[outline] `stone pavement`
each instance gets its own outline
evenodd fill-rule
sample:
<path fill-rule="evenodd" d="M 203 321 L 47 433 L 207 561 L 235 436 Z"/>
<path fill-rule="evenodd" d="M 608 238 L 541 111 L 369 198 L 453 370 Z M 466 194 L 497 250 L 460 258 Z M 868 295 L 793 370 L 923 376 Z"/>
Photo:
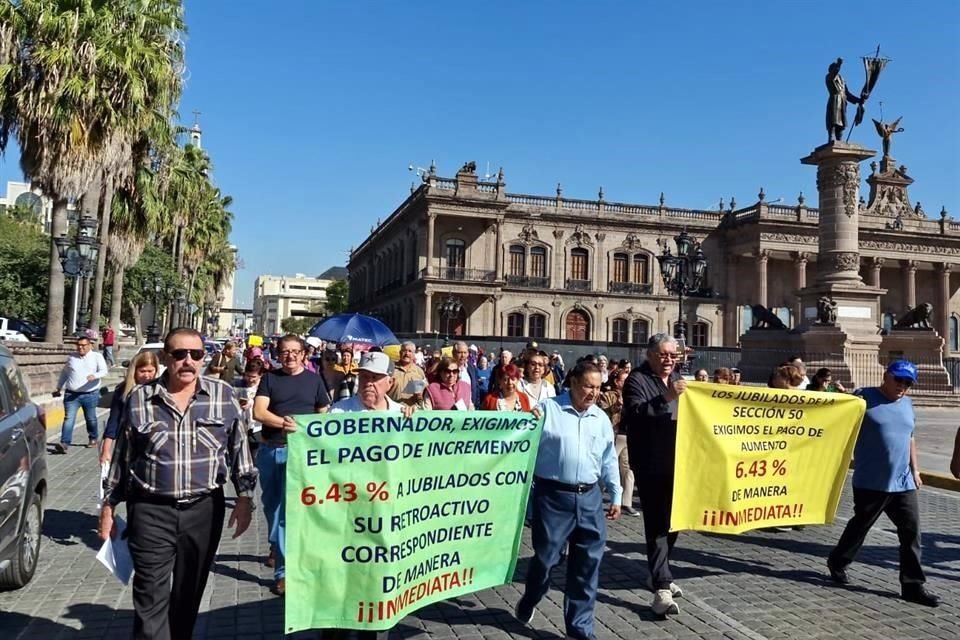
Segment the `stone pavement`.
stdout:
<path fill-rule="evenodd" d="M 879 521 L 850 572 L 854 584 L 842 589 L 826 582 L 824 560 L 850 514 L 849 486 L 834 525 L 787 532 L 752 532 L 737 537 L 682 533 L 675 557 L 676 574 L 685 591 L 680 616 L 657 622 L 648 610 L 650 596 L 641 585 L 647 575 L 642 542 L 642 519 L 627 516 L 610 526 L 609 550 L 603 565 L 597 616 L 597 635 L 600 640 L 617 638 L 753 640 L 799 638 L 862 639 L 956 639 L 960 629 L 960 495 L 931 489 L 921 491 L 925 562 L 930 588 L 944 598 L 944 604 L 934 611 L 898 600 L 896 537 L 886 519 Z M 38 572 L 32 583 L 20 591 L 0 593 L 0 638 L 39 640 L 130 637 L 132 593 L 113 579 L 94 559 L 99 543 L 96 533 L 97 465 L 94 450 L 75 449 L 67 456 L 50 456 L 50 486 Z M 225 533 L 208 587 L 195 638 L 282 638 L 282 602 L 269 592 L 272 572 L 260 563 L 267 550 L 263 513 L 255 512 L 255 526 L 237 541 Z M 515 583 L 428 607 L 406 618 L 391 634 L 391 638 L 422 636 L 476 640 L 508 638 L 563 638 L 562 595 L 555 588 L 540 607 L 532 630 L 522 627 L 511 618 L 531 551 L 528 534 L 524 540 Z M 562 569 L 554 575 L 554 586 L 563 584 Z"/>
<path fill-rule="evenodd" d="M 956 408 L 946 408 L 916 407 L 917 426 L 916 435 L 918 450 L 918 463 L 922 471 L 932 473 L 949 475 L 949 465 L 953 450 L 955 435 L 960 424 Z"/>

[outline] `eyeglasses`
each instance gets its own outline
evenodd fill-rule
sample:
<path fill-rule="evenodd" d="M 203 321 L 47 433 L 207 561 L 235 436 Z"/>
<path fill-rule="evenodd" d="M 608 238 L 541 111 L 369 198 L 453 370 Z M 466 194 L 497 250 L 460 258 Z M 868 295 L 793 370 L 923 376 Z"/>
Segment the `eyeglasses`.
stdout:
<path fill-rule="evenodd" d="M 909 378 L 905 377 L 896 376 L 892 379 L 898 384 L 904 385 L 909 388 L 914 384 L 913 380 Z"/>
<path fill-rule="evenodd" d="M 459 369 L 446 369 L 448 370 L 444 370 L 443 373 L 450 374 L 457 374 L 459 373 Z"/>
<path fill-rule="evenodd" d="M 658 353 L 657 355 L 660 360 L 679 360 L 679 355 L 675 353 Z"/>
<path fill-rule="evenodd" d="M 205 355 L 205 349 L 175 349 L 167 352 L 176 361 L 182 361 L 186 359 L 188 354 L 193 361 L 201 361 Z"/>
<path fill-rule="evenodd" d="M 296 350 L 282 350 L 279 352 L 281 356 L 285 357 L 288 356 L 298 356 L 304 352 L 298 349 Z"/>

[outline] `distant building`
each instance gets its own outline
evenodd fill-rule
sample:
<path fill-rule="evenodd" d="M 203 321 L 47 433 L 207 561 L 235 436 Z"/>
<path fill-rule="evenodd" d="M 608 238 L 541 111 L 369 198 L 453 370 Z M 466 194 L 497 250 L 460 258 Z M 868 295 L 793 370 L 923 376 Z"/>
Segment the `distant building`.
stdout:
<path fill-rule="evenodd" d="M 318 319 L 324 315 L 326 303 L 326 289 L 335 279 L 298 274 L 291 276 L 282 276 L 262 275 L 256 278 L 254 289 L 253 316 L 253 331 L 267 335 L 283 333 L 281 326 L 282 321 L 289 317 L 314 317 Z"/>
<path fill-rule="evenodd" d="M 0 210 L 17 207 L 29 208 L 33 211 L 36 222 L 42 226 L 44 233 L 50 234 L 53 205 L 52 200 L 42 194 L 39 189 L 32 188 L 30 184 L 25 182 L 8 181 L 6 185 L 6 192 L 4 197 L 0 198 Z"/>
<path fill-rule="evenodd" d="M 652 205 L 608 201 L 601 190 L 597 199 L 568 199 L 558 184 L 555 195 L 507 193 L 502 171 L 495 181 L 480 181 L 471 162 L 452 178 L 439 176 L 432 166 L 420 185 L 350 253 L 349 309 L 380 316 L 397 332 L 410 333 L 541 338 L 643 345 L 654 332 L 675 332 L 679 311 L 677 297 L 666 291 L 657 262 L 664 241 L 673 247 L 673 238 L 685 229 L 702 246 L 709 263 L 703 288 L 684 298 L 683 317 L 692 346 L 737 346 L 741 335 L 752 326 L 752 304 L 767 307 L 789 327 L 799 326 L 803 312 L 797 292 L 815 279 L 817 265 L 818 210 L 807 205 L 801 193 L 795 205 L 768 203 L 762 190 L 756 201 L 740 208 L 732 202 L 709 211 L 669 207 L 664 197 Z M 942 211 L 938 219 L 929 218 L 908 198 L 906 168 L 872 164 L 869 177 L 870 198 L 859 206 L 859 265 L 864 282 L 887 290 L 874 317 L 878 330 L 889 329 L 905 310 L 929 300 L 935 309 L 932 325 L 946 341 L 947 354 L 960 353 L 960 292 L 950 273 L 960 271 L 960 224 Z"/>

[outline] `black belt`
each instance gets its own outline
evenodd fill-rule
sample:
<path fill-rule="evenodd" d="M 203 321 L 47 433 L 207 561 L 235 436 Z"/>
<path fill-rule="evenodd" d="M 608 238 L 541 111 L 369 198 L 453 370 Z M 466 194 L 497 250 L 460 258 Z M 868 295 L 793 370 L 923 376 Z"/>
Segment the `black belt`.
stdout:
<path fill-rule="evenodd" d="M 535 476 L 534 483 L 540 486 L 557 490 L 580 494 L 587 493 L 597 486 L 597 482 L 586 484 L 571 484 L 563 483 L 553 480 Z"/>
<path fill-rule="evenodd" d="M 174 507 L 179 510 L 189 508 L 199 503 L 208 498 L 218 495 L 222 495 L 222 489 L 218 489 L 207 493 L 181 498 L 145 494 L 141 495 L 137 495 L 130 501 Z"/>

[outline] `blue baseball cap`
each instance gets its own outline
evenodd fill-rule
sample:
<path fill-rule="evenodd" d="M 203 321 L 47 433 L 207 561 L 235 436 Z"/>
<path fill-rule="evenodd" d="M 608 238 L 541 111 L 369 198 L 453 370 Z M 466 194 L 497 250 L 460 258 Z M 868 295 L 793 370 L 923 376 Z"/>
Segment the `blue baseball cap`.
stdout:
<path fill-rule="evenodd" d="M 905 378 L 915 383 L 917 382 L 917 368 L 915 364 L 906 360 L 896 360 L 888 365 L 886 371 L 894 377 L 899 378 Z"/>

